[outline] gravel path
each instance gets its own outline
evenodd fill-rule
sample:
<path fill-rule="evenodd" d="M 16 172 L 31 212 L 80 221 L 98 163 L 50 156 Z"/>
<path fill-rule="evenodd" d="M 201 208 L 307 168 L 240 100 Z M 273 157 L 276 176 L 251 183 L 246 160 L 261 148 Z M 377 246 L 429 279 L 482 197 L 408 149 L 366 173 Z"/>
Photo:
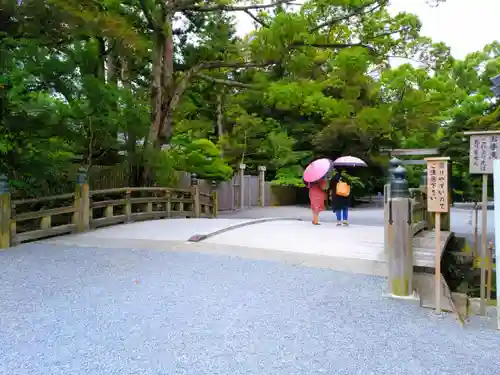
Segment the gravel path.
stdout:
<path fill-rule="evenodd" d="M 384 279 L 339 273 L 328 270 L 291 266 L 286 264 L 193 253 L 143 250 L 76 248 L 31 244 L 0 253 L 0 375 L 96 375 L 253 374 L 257 375 L 334 374 L 499 374 L 500 368 L 495 359 L 500 345 L 500 333 L 476 326 L 462 329 L 451 316 L 437 321 L 431 318 L 428 310 L 382 297 Z"/>

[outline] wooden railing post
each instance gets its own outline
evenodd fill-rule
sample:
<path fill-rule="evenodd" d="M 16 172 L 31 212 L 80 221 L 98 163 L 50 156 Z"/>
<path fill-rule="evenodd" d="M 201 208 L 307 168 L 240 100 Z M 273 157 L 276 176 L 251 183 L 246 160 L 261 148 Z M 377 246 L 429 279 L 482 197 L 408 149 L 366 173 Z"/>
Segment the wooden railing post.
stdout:
<path fill-rule="evenodd" d="M 390 210 L 391 206 L 390 206 L 389 202 L 391 198 L 390 193 L 390 184 L 384 184 L 384 197 L 383 195 L 384 202 L 384 246 L 385 254 L 387 255 L 389 251 L 390 246 L 392 237 L 392 215 L 391 217 L 392 212 Z"/>
<path fill-rule="evenodd" d="M 384 186 L 384 248 L 386 256 L 390 250 L 390 246 L 392 245 L 393 222 L 392 213 L 392 208 L 390 202 L 391 198 L 391 182 L 394 178 L 394 172 L 397 167 L 401 165 L 401 161 L 397 158 L 393 158 L 389 161 L 388 176 L 387 182 Z"/>
<path fill-rule="evenodd" d="M 217 217 L 218 213 L 218 194 L 217 189 L 218 185 L 216 181 L 212 181 L 212 217 L 215 218 Z"/>
<path fill-rule="evenodd" d="M 264 166 L 260 166 L 258 167 L 259 173 L 259 180 L 258 178 L 259 186 L 259 192 L 258 199 L 259 207 L 264 207 L 265 205 L 265 177 L 266 167 Z"/>
<path fill-rule="evenodd" d="M 0 177 L 0 248 L 6 248 L 10 247 L 11 243 L 10 225 L 11 219 L 11 198 L 9 190 L 8 180 L 6 176 L 2 174 Z"/>
<path fill-rule="evenodd" d="M 129 189 L 127 189 L 125 195 L 126 204 L 125 205 L 125 209 L 126 221 L 129 222 L 132 220 L 132 213 L 131 194 L 131 190 Z M 149 208 L 150 204 L 148 202 L 148 212 L 152 212 L 152 206 L 151 209 L 150 211 Z"/>
<path fill-rule="evenodd" d="M 170 189 L 167 188 L 165 191 L 166 204 L 165 210 L 166 208 L 166 212 L 167 218 L 171 218 L 172 216 L 172 208 L 171 197 L 171 193 Z"/>
<path fill-rule="evenodd" d="M 409 198 L 393 198 L 391 201 L 393 224 L 393 230 L 392 243 L 390 247 L 388 263 L 389 267 L 389 288 L 392 295 L 397 296 L 410 296 L 413 292 L 412 286 L 413 268 L 413 257 L 411 239 L 412 239 L 411 228 L 411 202 Z"/>
<path fill-rule="evenodd" d="M 195 218 L 200 218 L 201 207 L 200 202 L 200 195 L 198 181 L 197 176 L 194 172 L 191 175 L 191 186 L 192 190 L 193 206 L 193 213 Z"/>
<path fill-rule="evenodd" d="M 78 171 L 76 188 L 75 197 L 75 207 L 76 205 L 78 214 L 74 216 L 77 217 L 77 228 L 78 232 L 82 232 L 90 230 L 90 195 L 89 186 L 87 180 L 87 174 L 85 168 L 80 168 Z"/>
<path fill-rule="evenodd" d="M 390 240 L 388 262 L 389 286 L 390 293 L 394 296 L 410 296 L 413 292 L 412 280 L 413 276 L 412 228 L 412 202 L 408 195 L 408 184 L 405 178 L 406 170 L 400 166 L 394 170 L 394 177 L 391 181 L 390 215 L 392 220 L 392 235 Z"/>
<path fill-rule="evenodd" d="M 240 172 L 239 177 L 240 175 L 240 184 L 239 203 L 239 207 L 242 211 L 244 208 L 245 196 L 244 191 L 245 193 L 245 174 L 246 164 L 240 164 L 239 166 Z"/>

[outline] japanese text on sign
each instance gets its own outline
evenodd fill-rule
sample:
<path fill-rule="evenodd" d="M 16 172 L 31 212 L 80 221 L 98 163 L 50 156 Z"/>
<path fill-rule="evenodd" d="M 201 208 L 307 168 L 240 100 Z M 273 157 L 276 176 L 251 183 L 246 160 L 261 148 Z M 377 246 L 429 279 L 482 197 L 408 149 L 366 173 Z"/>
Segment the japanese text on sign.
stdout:
<path fill-rule="evenodd" d="M 442 212 L 440 213 L 448 212 L 448 166 L 447 161 L 428 161 L 427 169 L 428 171 L 428 190 L 427 195 L 428 211 L 431 212 Z"/>
<path fill-rule="evenodd" d="M 470 139 L 470 165 L 469 172 L 472 174 L 492 174 L 493 170 L 493 160 L 499 158 L 500 156 L 498 149 L 500 139 L 500 135 L 483 134 L 485 135 L 473 135 Z"/>

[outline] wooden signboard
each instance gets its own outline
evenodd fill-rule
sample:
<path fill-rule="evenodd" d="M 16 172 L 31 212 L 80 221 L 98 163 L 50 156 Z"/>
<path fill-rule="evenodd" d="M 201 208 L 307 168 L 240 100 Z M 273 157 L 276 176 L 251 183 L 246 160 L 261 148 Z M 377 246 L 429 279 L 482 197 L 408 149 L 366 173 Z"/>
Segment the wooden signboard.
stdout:
<path fill-rule="evenodd" d="M 447 213 L 449 208 L 448 199 L 448 162 L 449 158 L 426 158 L 427 164 L 427 191 L 427 204 L 429 212 L 442 213 Z"/>
<path fill-rule="evenodd" d="M 494 198 L 495 208 L 494 212 L 495 228 L 495 254 L 497 262 L 500 258 L 499 249 L 500 251 L 500 160 L 495 160 L 493 164 L 494 176 Z M 497 297 L 497 327 L 500 331 L 500 298 Z M 496 277 L 496 290 L 499 291 L 500 289 L 500 277 Z"/>
<path fill-rule="evenodd" d="M 435 212 L 435 233 L 436 237 L 435 246 L 435 304 L 436 314 L 441 314 L 441 238 L 441 213 L 445 213 L 449 211 L 448 190 L 448 165 L 449 157 L 442 157 L 438 158 L 426 158 L 428 178 L 427 183 L 427 194 L 428 212 Z"/>
<path fill-rule="evenodd" d="M 493 160 L 498 159 L 500 156 L 498 149 L 500 145 L 500 134 L 476 134 L 470 136 L 469 170 L 470 174 L 493 174 Z"/>
<path fill-rule="evenodd" d="M 487 211 L 488 195 L 487 191 L 488 187 L 488 176 L 493 173 L 493 161 L 500 159 L 500 153 L 498 149 L 500 142 L 500 130 L 492 130 L 490 131 L 476 131 L 464 132 L 464 135 L 470 136 L 470 164 L 469 168 L 470 174 L 482 174 L 482 229 L 481 260 L 486 259 L 487 247 Z M 481 275 L 480 298 L 480 314 L 484 314 L 486 302 L 485 287 L 486 280 L 485 277 L 485 268 L 484 261 L 481 261 Z"/>

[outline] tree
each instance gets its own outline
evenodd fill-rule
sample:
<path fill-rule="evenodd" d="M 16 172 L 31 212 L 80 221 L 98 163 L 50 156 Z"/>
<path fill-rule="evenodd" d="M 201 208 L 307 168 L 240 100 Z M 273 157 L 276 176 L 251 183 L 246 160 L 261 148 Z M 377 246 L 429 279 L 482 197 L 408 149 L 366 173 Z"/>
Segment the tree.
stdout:
<path fill-rule="evenodd" d="M 12 0 L 1 11 L 0 67 L 2 75 L 2 123 L 0 145 L 2 168 L 29 194 L 41 194 L 48 180 L 66 190 L 71 178 L 67 170 L 79 166 L 125 163 L 130 167 L 131 184 L 150 183 L 171 184 L 175 170 L 182 169 L 210 179 L 225 180 L 241 162 L 251 174 L 261 165 L 267 166 L 267 176 L 277 184 L 301 185 L 303 167 L 316 156 L 334 158 L 348 153 L 365 159 L 371 167 L 355 176 L 365 183 L 358 191 L 380 188 L 387 158 L 380 153 L 381 148 L 442 146 L 443 152 L 459 159 L 454 176 L 461 184 L 458 190 L 469 191 L 466 176 L 467 145 L 458 134 L 464 130 L 497 126 L 498 116 L 489 91 L 489 78 L 499 71 L 499 43 L 493 43 L 459 61 L 451 58 L 449 48 L 420 35 L 420 21 L 412 14 L 389 15 L 386 0 L 310 0 L 299 5 L 286 1 L 251 3 L 242 1 L 140 0 L 26 0 L 20 4 Z M 236 37 L 234 12 L 244 13 L 253 19 L 257 29 L 245 38 Z M 393 69 L 388 62 L 394 55 L 419 62 L 419 68 L 406 64 Z"/>
<path fill-rule="evenodd" d="M 447 112 L 447 120 L 443 125 L 440 139 L 441 151 L 446 155 L 451 157 L 454 163 L 453 182 L 455 199 L 464 200 L 479 200 L 481 183 L 478 177 L 469 175 L 469 139 L 463 136 L 463 131 L 498 129 L 499 122 L 497 105 L 493 101 L 490 78 L 500 73 L 500 45 L 497 41 L 484 47 L 482 51 L 469 54 L 463 61 L 456 61 L 449 74 L 455 84 L 458 100 Z"/>

